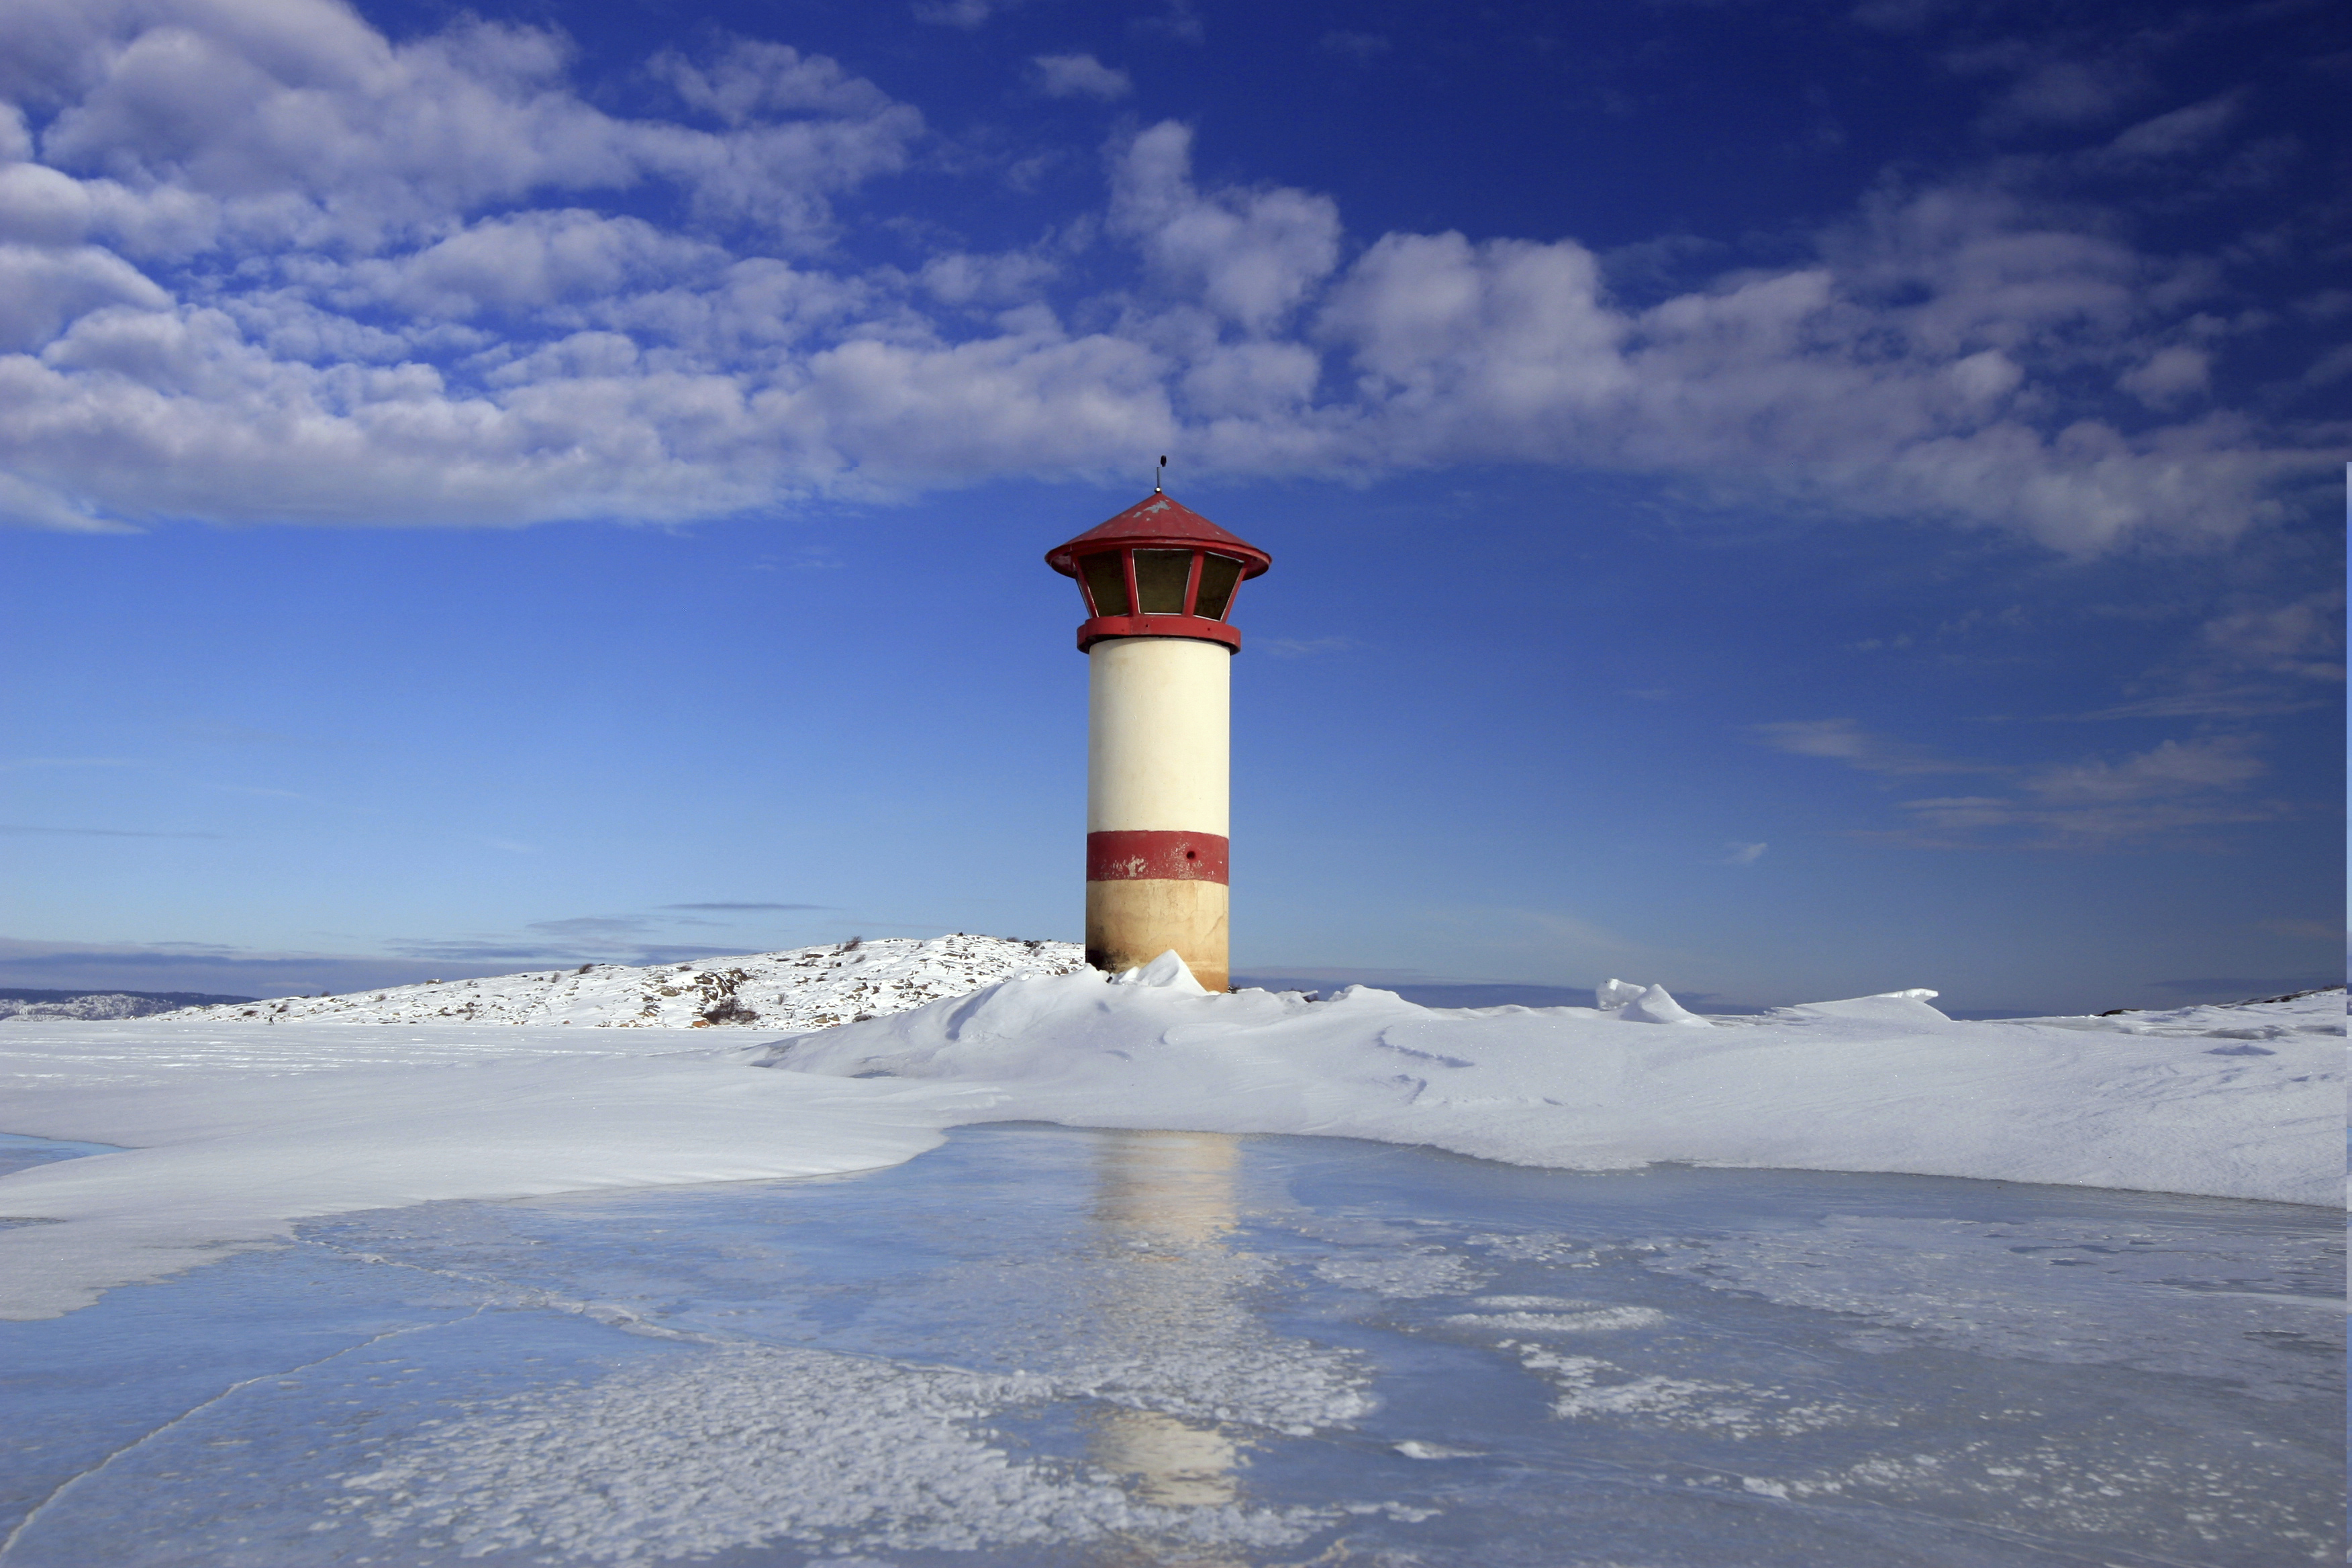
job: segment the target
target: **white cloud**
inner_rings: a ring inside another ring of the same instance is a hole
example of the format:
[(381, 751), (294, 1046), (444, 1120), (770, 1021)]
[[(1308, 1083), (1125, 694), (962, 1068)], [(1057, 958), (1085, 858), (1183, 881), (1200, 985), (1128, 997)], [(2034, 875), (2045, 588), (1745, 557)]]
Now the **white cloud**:
[(159, 310), (170, 304), (170, 295), (112, 253), (92, 247), (53, 249), (0, 243), (0, 351), (22, 351), (50, 342), (68, 322), (107, 306), (123, 304)]
[(1105, 66), (1090, 53), (1062, 55), (1040, 55), (1032, 58), (1036, 89), (1046, 96), (1057, 98), (1085, 97), (1108, 102), (1131, 94), (1134, 83), (1126, 71)]
[(369, 292), (424, 317), (462, 321), (484, 310), (528, 311), (567, 299), (603, 299), (629, 293), (646, 285), (719, 273), (732, 258), (717, 247), (663, 233), (635, 217), (608, 217), (578, 208), (483, 220), (395, 263), (377, 263), (362, 269)]
[(81, 182), (39, 164), (22, 162), (0, 164), (0, 240), (47, 247), (74, 246), (84, 239), (90, 226), (92, 199)]
[(824, 195), (902, 164), (921, 117), (827, 60), (778, 46), (738, 42), (703, 70), (666, 54), (654, 66), (690, 104), (730, 121), (724, 134), (611, 116), (573, 94), (564, 79), (569, 46), (553, 31), (471, 21), (396, 46), (342, 7), (319, 0), (168, 0), (156, 5), (24, 0), (0, 12), (0, 55), (19, 61), (18, 97), (60, 106), (39, 139), (44, 163), (142, 192), (167, 186), (214, 206), (221, 227), (252, 244), (379, 250), (429, 232), (452, 216), (546, 191), (624, 191), (648, 178), (677, 182), (705, 210), (797, 230), (823, 223)]
[(2346, 678), (2343, 661), (2345, 593), (2331, 587), (2284, 605), (2257, 605), (2220, 616), (2202, 626), (2200, 639), (2227, 668), (2250, 668), (2338, 683)]
[(2027, 781), (2028, 789), (2046, 801), (2096, 803), (2138, 801), (2202, 791), (2233, 789), (2265, 773), (2267, 765), (2250, 754), (2251, 736), (2225, 736), (2189, 742), (2166, 741), (2150, 751), (2115, 763), (2095, 761), (2048, 769)]
[(1359, 396), (1384, 414), (1397, 435), (1427, 451), (1489, 444), (1493, 456), (1523, 456), (1606, 441), (1591, 416), (1619, 407), (1636, 382), (1622, 349), (1634, 324), (1601, 303), (1599, 266), (1592, 254), (1570, 240), (1546, 245), (1504, 240), (1475, 245), (1452, 234), (1384, 236), (1349, 269), (1320, 319), (1321, 332), (1344, 349), (1359, 374)]
[(70, 532), (134, 532), (129, 525), (97, 513), (68, 493), (42, 487), (0, 469), (0, 523)]
[(2109, 120), (2126, 104), (2147, 91), (2147, 71), (2133, 55), (2145, 37), (2127, 37), (2103, 51), (2070, 51), (2048, 38), (2013, 38), (1954, 50), (1945, 61), (1958, 74), (2008, 78), (2007, 88), (1992, 100), (1979, 121), (1983, 129), (2001, 134), (2055, 125), (2087, 124)]
[(2206, 390), (2210, 380), (2210, 355), (2200, 350), (2178, 345), (2161, 349), (2117, 377), (2117, 387), (2153, 407), (2162, 408)]
[[(2193, 829), (2277, 819), (2286, 809), (2275, 802), (2241, 799), (2248, 786), (2266, 774), (2269, 767), (2255, 752), (2260, 737), (2241, 732), (2169, 741), (2120, 760), (2098, 757), (2035, 765), (1955, 760), (1864, 731), (1850, 720), (1830, 720), (1756, 725), (1760, 739), (1776, 749), (1835, 762), (1886, 778), (1975, 773), (2004, 792), (1922, 797), (1900, 801), (1903, 826), (1855, 829), (1856, 837), (1935, 848), (2021, 847), (2097, 850), (2178, 837)], [(1767, 846), (1733, 844), (1727, 864), (1753, 864)]]
[(872, 82), (850, 76), (829, 57), (803, 55), (785, 44), (738, 37), (716, 59), (698, 64), (676, 49), (661, 51), (647, 65), (652, 74), (671, 85), (685, 102), (736, 128), (778, 114), (816, 114), (852, 119), (887, 116), (897, 106)]
[(1863, 771), (1893, 775), (1915, 775), (2001, 772), (1998, 765), (1945, 758), (1931, 752), (1864, 731), (1851, 719), (1769, 722), (1751, 727), (1772, 748), (1795, 754), (1842, 762)]
[(1310, 402), (1322, 371), (1319, 357), (1304, 345), (1286, 342), (1251, 342), (1213, 346), (1199, 353), (1178, 384), (1186, 414), (1215, 421), (1276, 421), (1297, 416)]
[(2179, 156), (2207, 147), (2239, 117), (2240, 95), (2227, 94), (2160, 115), (2128, 128), (2110, 142), (2110, 151), (2126, 158), (2148, 159)]
[(2105, 119), (2129, 97), (2137, 85), (2129, 70), (2106, 62), (2053, 60), (2037, 63), (2023, 72), (1990, 113), (1990, 120), (2000, 130), (2045, 122), (2069, 123)]
[(955, 251), (934, 257), (925, 263), (919, 276), (922, 287), (936, 299), (950, 305), (1016, 303), (1036, 298), (1042, 287), (1061, 270), (1055, 258), (1031, 251), (982, 255)]
[(1191, 130), (1178, 123), (1163, 121), (1137, 135), (1115, 165), (1110, 216), (1114, 231), (1135, 241), (1160, 277), (1250, 331), (1265, 331), (1294, 310), (1337, 264), (1340, 230), (1337, 206), (1328, 198), (1289, 188), (1202, 193), (1192, 184), (1190, 168)]
[(1952, 848), (1990, 847), (2095, 851), (2154, 840), (2175, 839), (2193, 830), (2278, 820), (2285, 812), (2275, 803), (2234, 801), (2215, 797), (2153, 799), (2052, 804), (1985, 796), (1918, 799), (1903, 803), (1915, 825), (1906, 832), (1866, 835), (1928, 847)]
[[(2116, 762), (2099, 757), (2038, 767), (1947, 760), (1865, 733), (1845, 720), (1758, 726), (1767, 743), (1794, 753), (1840, 762), (1862, 771), (1890, 776), (1974, 773), (2012, 784), (2011, 793), (1922, 797), (1899, 803), (1908, 823), (1899, 829), (1860, 829), (1856, 836), (1933, 847), (2018, 847), (2099, 849), (2178, 835), (2192, 828), (2273, 820), (2285, 811), (2277, 802), (2239, 800), (2246, 787), (2267, 773), (2269, 766), (2254, 753), (2259, 736), (2227, 733), (2165, 742)], [(1767, 846), (1733, 844), (1729, 864), (1752, 864)]]
[(1385, 35), (1360, 31), (1337, 29), (1323, 33), (1318, 46), (1327, 52), (1363, 64), (1368, 64), (1391, 52), (1394, 47)]
[(1724, 863), (1738, 866), (1751, 866), (1757, 863), (1769, 849), (1769, 844), (1764, 842), (1745, 843), (1734, 841), (1727, 845), (1728, 854)]
[(918, 0), (910, 11), (917, 20), (934, 25), (952, 26), (967, 30), (974, 29), (982, 25), (998, 7), (986, 0)]
[[(2228, 334), (2209, 329), (2221, 262), (2151, 258), (2100, 225), (1983, 179), (1883, 191), (1794, 261), (1632, 303), (1613, 293), (1595, 253), (1573, 240), (1346, 232), (1331, 198), (1301, 189), (1202, 184), (1183, 124), (1150, 125), (1111, 151), (1108, 199), (1020, 247), (981, 254), (943, 239), (900, 266), (857, 265), (837, 246), (845, 191), (903, 244), (931, 230), (881, 200), (924, 136), (921, 114), (823, 57), (744, 38), (653, 60), (678, 118), (624, 118), (578, 94), (560, 33), (470, 21), (395, 44), (330, 0), (22, 0), (0, 12), (0, 86), (35, 110), (0, 122), (0, 512), (42, 527), (163, 518), (487, 525), (584, 517), (667, 521), (1013, 474), (1104, 474), (1179, 444), (1200, 472), (1328, 474), (1485, 460), (1580, 465), (1675, 476), (1701, 492), (2005, 530), (2080, 555), (2141, 540), (2213, 544), (2279, 513), (2276, 487), (2314, 470), (2324, 431), (2295, 446), (2221, 403)], [(2234, 100), (2215, 100), (2135, 127), (2101, 154), (2141, 159), (2227, 142)], [(1118, 75), (1087, 55), (1059, 55), (1036, 67), (1070, 91), (1109, 92)], [(1880, 772), (1957, 766), (1881, 751)], [(1989, 65), (2027, 80), (2032, 61)]]

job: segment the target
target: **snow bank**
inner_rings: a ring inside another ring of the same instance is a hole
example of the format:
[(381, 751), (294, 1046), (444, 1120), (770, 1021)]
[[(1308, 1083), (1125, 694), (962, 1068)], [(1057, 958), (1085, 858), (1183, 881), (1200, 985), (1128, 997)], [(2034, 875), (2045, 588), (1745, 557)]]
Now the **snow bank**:
[(114, 1285), (162, 1278), (238, 1249), (281, 1241), (302, 1218), (436, 1200), (820, 1174), (895, 1163), (929, 1148), (954, 1124), (1031, 1118), (1104, 1127), (1341, 1135), (1424, 1144), (1521, 1163), (1598, 1169), (1654, 1163), (1916, 1173), (2327, 1204), (2341, 1174), (2343, 993), (2233, 1008), (2000, 1023), (1955, 1023), (1913, 992), (1790, 1007), (1754, 1019), (1700, 1019), (1649, 986), (1608, 1008), (1430, 1009), (1360, 986), (1322, 1002), (1294, 993), (1207, 994), (1166, 959), (1112, 982), (1091, 971), (1034, 976), (800, 1037), (720, 1036), (688, 1029), (277, 1025), (247, 1021), (0, 1022), (0, 1131), (122, 1146), (0, 1178), (0, 1217), (22, 1222), (0, 1232), (0, 1317), (53, 1316)]
[(0, 1178), (0, 1221), (32, 1221), (0, 1229), (0, 1318), (47, 1317), (87, 1304), (109, 1286), (161, 1279), (236, 1251), (285, 1240), (301, 1218), (444, 1199), (516, 1197), (612, 1186), (645, 1186), (825, 1174), (898, 1163), (937, 1144), (945, 1127), (991, 1118), (993, 1091), (971, 1086), (830, 1081), (748, 1069), (742, 1047), (713, 1048), (708, 1032), (646, 1031), (583, 1037), (578, 1030), (206, 1026), (138, 1023), (0, 1025), (0, 1131), (123, 1145), (122, 1151), (37, 1166)]
[(436, 981), (364, 993), (190, 1008), (165, 1016), (179, 1022), (544, 1024), (614, 1027), (667, 1027), (725, 1024), (804, 1031), (902, 1011), (1006, 979), (1071, 973), (1085, 966), (1078, 944), (952, 933), (934, 940), (881, 939), (646, 967), (599, 964), (457, 982)]
[(768, 1052), (766, 1061), (805, 1074), (990, 1084), (1007, 1095), (997, 1113), (1098, 1126), (1343, 1135), (1418, 1143), (1519, 1163), (1596, 1170), (1668, 1161), (1714, 1165), (1909, 1173), (2316, 1203), (2333, 1202), (2341, 1179), (2343, 994), (2340, 990), (2261, 1005), (2105, 1019), (1968, 1023), (1948, 1019), (1915, 991), (1782, 1008), (1754, 1019), (1699, 1019), (1650, 986), (1608, 1008), (1433, 1010), (1361, 986), (1318, 1003), (1298, 994), (1204, 994), (1178, 971), (1108, 984), (1094, 973), (1003, 984), (963, 1000), (830, 1031)]

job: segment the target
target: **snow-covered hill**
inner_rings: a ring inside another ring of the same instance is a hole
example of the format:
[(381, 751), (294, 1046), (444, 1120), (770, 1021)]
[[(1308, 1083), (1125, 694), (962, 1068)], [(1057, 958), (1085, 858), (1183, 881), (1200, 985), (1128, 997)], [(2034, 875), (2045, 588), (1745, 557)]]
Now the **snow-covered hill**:
[(1086, 966), (1077, 943), (954, 934), (929, 940), (881, 939), (649, 967), (599, 964), (457, 982), (436, 981), (372, 992), (196, 1008), (163, 1015), (170, 1022), (450, 1023), (648, 1027), (749, 1025), (766, 1029), (806, 1031), (893, 1014), (1010, 979), (1069, 973)]

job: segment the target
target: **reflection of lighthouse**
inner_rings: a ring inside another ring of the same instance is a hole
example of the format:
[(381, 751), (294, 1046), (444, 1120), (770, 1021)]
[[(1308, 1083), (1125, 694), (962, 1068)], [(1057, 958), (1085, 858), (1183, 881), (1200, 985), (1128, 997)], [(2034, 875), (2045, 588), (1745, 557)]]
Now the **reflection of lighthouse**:
[[(1212, 1263), (1223, 1261), (1223, 1238), (1234, 1224), (1234, 1179), (1240, 1153), (1234, 1138), (1218, 1133), (1111, 1133), (1101, 1147), (1094, 1218), (1122, 1258), (1107, 1299), (1097, 1303), (1103, 1325), (1115, 1340), (1161, 1348), (1185, 1336), (1183, 1324), (1216, 1311), (1222, 1292)], [(1088, 1451), (1096, 1465), (1132, 1480), (1136, 1500), (1161, 1507), (1223, 1506), (1235, 1500), (1235, 1445), (1212, 1424), (1190, 1422), (1160, 1412), (1125, 1408), (1106, 1412)]]
[(1047, 563), (1079, 582), (1090, 616), (1077, 631), (1078, 647), (1089, 656), (1089, 764), (1085, 942), (1089, 964), (1114, 973), (1145, 964), (1172, 948), (1209, 991), (1228, 988), (1230, 660), (1241, 636), (1227, 619), (1239, 582), (1267, 571), (1270, 556), (1158, 492), (1047, 554)]

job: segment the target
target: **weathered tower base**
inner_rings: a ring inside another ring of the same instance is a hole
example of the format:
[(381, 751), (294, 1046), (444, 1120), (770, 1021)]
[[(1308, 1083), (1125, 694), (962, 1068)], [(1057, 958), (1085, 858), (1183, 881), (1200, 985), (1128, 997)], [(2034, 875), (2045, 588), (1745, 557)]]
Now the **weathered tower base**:
[(1085, 938), (1087, 961), (1091, 966), (1113, 973), (1144, 965), (1170, 949), (1178, 952), (1197, 982), (1209, 991), (1229, 990), (1228, 887), (1222, 883), (1151, 879), (1098, 879), (1089, 875), (1086, 893)]

